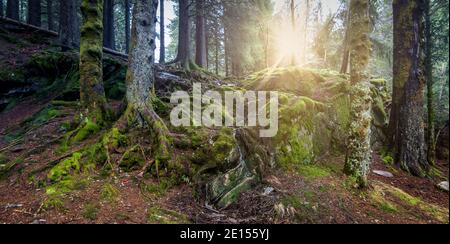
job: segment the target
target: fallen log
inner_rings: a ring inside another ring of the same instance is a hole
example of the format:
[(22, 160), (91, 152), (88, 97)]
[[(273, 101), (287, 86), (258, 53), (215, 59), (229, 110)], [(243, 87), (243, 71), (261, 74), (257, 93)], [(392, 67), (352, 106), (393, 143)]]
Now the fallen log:
[[(26, 30), (37, 33), (49, 36), (55, 38), (59, 36), (59, 33), (52, 31), (36, 26), (25, 23), (5, 17), (0, 17), (0, 22), (2, 22), (2, 27), (8, 30), (13, 31), (21, 31), (16, 28), (15, 30), (12, 26), (19, 27), (22, 31)], [(128, 55), (105, 47), (103, 49), (104, 53), (114, 56), (119, 57), (123, 59), (128, 60)]]

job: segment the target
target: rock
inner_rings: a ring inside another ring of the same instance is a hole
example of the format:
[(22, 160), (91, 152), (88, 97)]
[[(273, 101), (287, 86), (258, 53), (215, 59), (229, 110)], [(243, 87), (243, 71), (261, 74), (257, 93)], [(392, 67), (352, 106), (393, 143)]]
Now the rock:
[(445, 191), (449, 192), (449, 182), (447, 181), (443, 182), (442, 182), (437, 185), (438, 188)]
[(44, 219), (38, 219), (34, 220), (31, 224), (36, 225), (41, 224), (45, 224), (47, 221)]
[(375, 173), (377, 175), (389, 178), (393, 178), (394, 176), (392, 173), (384, 171), (374, 170), (373, 173)]
[(274, 188), (272, 187), (268, 187), (264, 189), (264, 191), (263, 195), (266, 196), (270, 195), (274, 190)]

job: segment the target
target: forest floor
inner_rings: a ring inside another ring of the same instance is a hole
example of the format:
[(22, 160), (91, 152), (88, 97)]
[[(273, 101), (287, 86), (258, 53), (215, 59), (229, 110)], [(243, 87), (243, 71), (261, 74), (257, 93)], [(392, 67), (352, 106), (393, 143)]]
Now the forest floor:
[[(49, 162), (58, 160), (56, 139), (65, 135), (59, 130), (62, 124), (72, 119), (75, 111), (67, 108), (60, 115), (27, 132), (23, 138), (14, 144), (4, 142), (6, 128), (10, 131), (29, 118), (31, 111), (37, 111), (43, 108), (45, 104), (31, 106), (28, 101), (24, 101), (13, 109), (0, 115), (0, 146), (9, 158), (16, 158), (14, 170), (0, 180), (0, 223), (189, 223), (378, 223), (448, 223), (449, 194), (436, 188), (436, 180), (416, 178), (392, 167), (386, 166), (375, 152), (372, 169), (390, 171), (395, 175), (392, 179), (370, 174), (371, 187), (364, 191), (356, 190), (342, 173), (343, 157), (328, 156), (313, 166), (308, 166), (297, 172), (288, 172), (284, 170), (277, 170), (266, 177), (264, 184), (253, 190), (242, 194), (238, 202), (224, 210), (215, 210), (194, 198), (193, 187), (187, 183), (167, 189), (155, 190), (151, 192), (144, 190), (143, 186), (159, 189), (159, 183), (152, 179), (143, 179), (136, 175), (124, 173), (112, 178), (105, 178), (94, 173), (88, 176), (89, 180), (80, 184), (79, 189), (70, 193), (60, 204), (49, 200), (44, 188), (28, 177), (32, 171), (37, 178), (41, 174), (45, 175)], [(439, 161), (439, 168), (443, 175), (448, 175), (448, 164)], [(93, 138), (84, 143), (93, 143), (97, 138)], [(45, 207), (50, 201), (53, 208)]]
[[(344, 161), (343, 156), (327, 155), (314, 165), (302, 165), (296, 170), (274, 169), (265, 175), (263, 184), (250, 191), (243, 193), (235, 204), (223, 210), (216, 210), (195, 197), (194, 185), (188, 181), (179, 185), (168, 187), (156, 179), (142, 177), (138, 172), (122, 173), (106, 177), (95, 171), (81, 176), (75, 180), (75, 190), (66, 193), (64, 198), (52, 199), (46, 192), (45, 180), (50, 169), (63, 158), (72, 152), (85, 146), (96, 143), (101, 135), (86, 140), (72, 148), (64, 154), (58, 153), (61, 140), (67, 133), (61, 128), (73, 119), (77, 109), (69, 106), (47, 109), (53, 97), (50, 93), (40, 99), (24, 99), (0, 114), (0, 158), (1, 172), (7, 173), (0, 175), (0, 223), (48, 224), (57, 223), (209, 223), (229, 223), (233, 224), (246, 223), (372, 223), (376, 224), (413, 223), (449, 223), (449, 194), (436, 188), (436, 184), (447, 179), (449, 166), (447, 161), (438, 161), (437, 168), (441, 173), (432, 179), (423, 179), (414, 177), (394, 167), (385, 165), (378, 152), (374, 152), (372, 170), (390, 171), (395, 177), (389, 178), (370, 173), (370, 187), (363, 191), (354, 188), (352, 181), (342, 173)], [(46, 48), (50, 44), (16, 41), (28, 38), (22, 34), (13, 39), (11, 35), (0, 32), (0, 68), (11, 70), (26, 63), (30, 56)], [(30, 39), (37, 39), (31, 35)]]

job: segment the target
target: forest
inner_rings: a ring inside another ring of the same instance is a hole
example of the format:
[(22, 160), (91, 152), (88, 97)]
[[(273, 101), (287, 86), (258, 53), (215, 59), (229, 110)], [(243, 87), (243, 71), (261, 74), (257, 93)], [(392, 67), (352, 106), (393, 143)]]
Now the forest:
[(449, 224), (449, 2), (445, 0), (0, 0), (0, 223), (13, 224)]

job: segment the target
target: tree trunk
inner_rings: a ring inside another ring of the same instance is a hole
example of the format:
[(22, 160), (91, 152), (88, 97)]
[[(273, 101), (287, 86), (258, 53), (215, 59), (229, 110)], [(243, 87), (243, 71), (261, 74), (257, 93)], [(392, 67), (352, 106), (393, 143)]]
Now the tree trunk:
[(103, 43), (104, 47), (114, 50), (115, 50), (115, 44), (114, 23), (114, 0), (104, 0), (103, 13), (103, 33), (104, 37)]
[(127, 86), (127, 93), (126, 95), (128, 104), (125, 116), (122, 120), (126, 120), (130, 125), (130, 118), (142, 127), (146, 124), (150, 125), (153, 131), (156, 135), (156, 142), (159, 146), (159, 150), (155, 158), (159, 161), (168, 159), (168, 150), (167, 129), (164, 123), (154, 110), (152, 104), (154, 93), (153, 89), (154, 85), (154, 62), (156, 34), (155, 29), (157, 21), (157, 14), (158, 0), (141, 0), (135, 2), (134, 9), (130, 52), (126, 82)]
[(7, 17), (15, 20), (20, 21), (19, 10), (19, 0), (7, 0), (7, 4), (6, 15)]
[(164, 64), (165, 62), (165, 7), (164, 0), (160, 0), (160, 53), (159, 62), (160, 64)]
[(416, 176), (425, 176), (429, 168), (426, 154), (425, 145), (424, 122), (422, 118), (424, 111), (424, 100), (423, 93), (425, 83), (422, 70), (423, 60), (421, 53), (422, 46), (421, 39), (423, 36), (423, 20), (424, 15), (423, 8), (424, 0), (411, 1), (399, 0), (395, 0), (393, 4), (394, 26), (394, 59), (393, 70), (394, 74), (393, 83), (393, 97), (390, 121), (390, 140), (394, 148), (395, 158), (395, 162), (405, 170)]
[[(102, 58), (103, 56), (103, 27), (102, 23), (103, 13), (103, 0), (83, 0), (81, 6), (81, 12), (83, 17), (80, 44), (80, 99), (83, 110), (83, 117), (85, 117), (94, 123), (99, 125), (103, 125), (107, 116), (106, 101), (103, 83)], [(74, 1), (66, 1), (70, 3)]]
[(41, 1), (39, 0), (28, 0), (28, 4), (27, 21), (28, 24), (33, 25), (39, 27), (41, 26)]
[[(296, 27), (295, 4), (295, 0), (290, 0), (290, 5), (291, 23), (291, 27), (294, 34), (296, 31)], [(294, 51), (291, 55), (291, 61), (290, 59), (291, 65), (296, 65), (296, 55), (297, 55)]]
[(301, 34), (301, 38), (300, 43), (301, 47), (299, 60), (300, 64), (304, 64), (306, 59), (307, 42), (307, 34), (309, 21), (310, 5), (310, 0), (305, 0), (304, 2), (303, 0), (302, 23), (300, 33)]
[(371, 114), (371, 92), (369, 78), (366, 71), (369, 62), (371, 46), (369, 36), (369, 0), (350, 0), (350, 6), (351, 12), (349, 26), (349, 33), (351, 33), (350, 49), (351, 61), (351, 80), (352, 90), (350, 94), (351, 100), (351, 122), (349, 132), (350, 134), (347, 149), (347, 154), (345, 168), (345, 172), (350, 175), (355, 177), (360, 187), (367, 187), (367, 180), (371, 159), (371, 145), (370, 140), (372, 115)]
[(195, 0), (196, 12), (196, 64), (202, 68), (206, 68), (207, 64), (206, 47), (206, 23), (204, 14), (204, 0)]
[(74, 48), (78, 46), (76, 39), (77, 25), (77, 9), (75, 1), (71, 1), (61, 0), (60, 3), (60, 11), (59, 15), (60, 21), (59, 19), (60, 25), (59, 23), (60, 44), (65, 50)]
[(346, 29), (343, 46), (343, 57), (341, 66), (340, 71), (341, 74), (346, 74), (348, 70), (349, 60), (350, 53), (349, 52), (349, 29), (350, 7), (347, 11)]
[(46, 5), (47, 11), (47, 28), (52, 31), (54, 31), (53, 14), (53, 0), (47, 0), (47, 7)]
[(178, 52), (177, 57), (174, 61), (180, 63), (181, 67), (185, 69), (190, 69), (190, 30), (189, 5), (189, 0), (179, 0), (179, 24), (178, 47)]
[(0, 1), (0, 17), (3, 17), (4, 15), (3, 5), (3, 1)]
[(215, 74), (218, 75), (219, 75), (219, 47), (220, 49), (219, 42), (219, 30), (218, 26), (215, 27), (217, 27), (214, 38), (215, 44)]
[(432, 48), (433, 50), (432, 33), (431, 10), (430, 1), (425, 1), (425, 41), (426, 39), (425, 48), (425, 71), (427, 87), (427, 98), (428, 118), (427, 141), (428, 146), (427, 155), (429, 163), (434, 163), (436, 158), (435, 137), (435, 115), (434, 98), (433, 87), (434, 83), (433, 76), (433, 65)]
[[(130, 4), (130, 0), (124, 0), (125, 2), (125, 50), (126, 48), (125, 52), (128, 54), (129, 53), (130, 43), (130, 9), (131, 11)], [(164, 0), (160, 0), (162, 1)]]
[(229, 45), (228, 32), (226, 28), (224, 28), (224, 46), (225, 70), (225, 76), (228, 77), (229, 75)]

